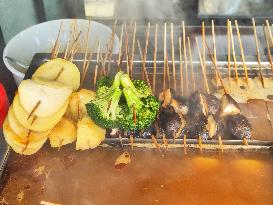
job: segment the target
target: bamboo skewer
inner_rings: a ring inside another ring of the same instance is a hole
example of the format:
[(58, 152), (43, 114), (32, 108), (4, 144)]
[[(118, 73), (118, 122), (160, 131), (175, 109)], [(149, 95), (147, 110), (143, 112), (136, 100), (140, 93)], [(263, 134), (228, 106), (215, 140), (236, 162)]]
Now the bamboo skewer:
[(101, 42), (99, 38), (98, 45), (97, 56), (95, 69), (94, 73), (93, 86), (94, 91), (95, 89), (97, 76), (98, 70), (99, 59), (100, 53), (100, 48)]
[(190, 61), (191, 71), (191, 75), (193, 86), (193, 90), (195, 91), (196, 90), (195, 77), (193, 67), (192, 59), (191, 48), (191, 44), (190, 39), (191, 38), (187, 37), (188, 47)]
[(89, 35), (90, 31), (91, 21), (89, 21), (88, 29), (87, 32), (84, 44), (86, 45), (85, 48), (84, 60), (83, 67), (83, 72), (84, 74), (84, 70), (86, 66), (87, 55), (88, 51), (87, 53), (88, 49), (89, 42), (88, 44), (89, 39)]
[(182, 29), (183, 37), (182, 35), (183, 39), (183, 43), (184, 59), (185, 75), (186, 83), (186, 87), (185, 91), (186, 89), (185, 93), (187, 93), (188, 92), (189, 94), (188, 79), (188, 74), (187, 65), (187, 61), (186, 46), (186, 40), (185, 25), (183, 20), (182, 22)]
[(75, 54), (75, 51), (77, 48), (76, 49), (77, 43), (82, 32), (81, 30), (73, 41), (71, 45), (71, 47), (69, 51), (68, 52), (67, 59), (71, 59), (73, 55), (74, 52)]
[[(269, 60), (272, 72), (273, 72), (273, 65), (271, 53), (269, 44), (266, 34), (265, 27), (263, 24), (263, 30), (266, 43), (267, 47), (268, 58)], [(270, 27), (269, 28), (270, 30)]]
[(55, 76), (54, 81), (56, 81), (60, 76), (64, 70), (64, 67), (61, 67), (60, 71), (58, 72), (56, 78)]
[(168, 84), (168, 88), (171, 88), (171, 84), (170, 73), (169, 65), (168, 61), (169, 63), (168, 57), (168, 53), (166, 53), (166, 66), (167, 74)]
[(143, 68), (142, 76), (144, 76), (145, 74), (146, 78), (146, 79), (149, 85), (150, 85), (149, 82), (148, 74), (146, 69), (146, 65), (147, 53), (149, 43), (150, 31), (150, 22), (148, 22), (147, 30), (146, 33), (146, 37), (145, 46), (143, 54), (143, 64), (144, 70)]
[(272, 33), (270, 27), (269, 22), (270, 21), (266, 20), (266, 23), (269, 34), (271, 43), (272, 47), (273, 45), (273, 40)]
[(63, 58), (66, 59), (67, 59), (68, 50), (70, 42), (70, 39), (69, 39), (66, 44), (64, 52), (64, 54)]
[(134, 144), (134, 139), (133, 135), (130, 135), (130, 140), (131, 150), (133, 150)]
[(236, 56), (234, 47), (233, 34), (232, 28), (231, 21), (229, 21), (230, 35), (232, 48), (232, 52), (234, 64), (234, 68), (235, 72), (236, 83), (238, 84), (239, 79), (238, 78), (237, 64), (236, 60)]
[(202, 141), (202, 139), (200, 135), (198, 137), (198, 143), (200, 150), (201, 154), (203, 152)]
[(154, 59), (153, 68), (154, 66), (153, 75), (153, 93), (155, 93), (156, 80), (156, 76), (157, 62), (157, 49), (158, 33), (158, 24), (156, 24), (155, 27), (155, 35), (154, 50)]
[(219, 146), (220, 149), (223, 154), (223, 145), (221, 136), (218, 136)]
[(136, 22), (134, 22), (133, 38), (132, 47), (131, 53), (130, 68), (131, 77), (130, 75), (131, 79), (133, 76), (133, 65), (134, 59), (135, 45), (136, 31)]
[(188, 154), (187, 153), (187, 148), (186, 135), (184, 135), (183, 139), (184, 151), (184, 155)]
[(157, 141), (157, 139), (153, 136), (155, 135), (151, 135), (151, 136), (153, 143), (158, 150), (159, 148), (160, 153), (161, 151), (162, 153), (160, 145)]
[(225, 94), (227, 94), (227, 92), (224, 85), (223, 80), (217, 66), (215, 62), (215, 59), (214, 59), (210, 49), (209, 48), (207, 42), (205, 42), (206, 44), (207, 50), (208, 48), (209, 56), (214, 66), (215, 71), (217, 74), (220, 81), (221, 85), (223, 88)]
[(168, 141), (167, 141), (165, 133), (163, 133), (162, 137), (165, 148), (168, 149)]
[(245, 74), (245, 76), (247, 84), (249, 84), (248, 74), (247, 67), (245, 61), (244, 51), (240, 35), (239, 27), (236, 19), (235, 21), (235, 25), (236, 29), (239, 42), (241, 54), (242, 62), (243, 62), (243, 66)]
[(114, 24), (112, 31), (110, 42), (109, 48), (108, 63), (107, 73), (109, 73), (111, 65), (111, 61), (113, 53), (114, 40), (115, 36), (116, 27), (117, 23), (117, 19), (115, 19)]
[(167, 89), (166, 88), (166, 57), (167, 53), (166, 46), (166, 23), (164, 23), (164, 37), (163, 41), (164, 47), (164, 64), (163, 79), (163, 90)]
[(173, 80), (173, 84), (175, 92), (176, 90), (176, 72), (175, 63), (175, 59), (174, 54), (175, 56), (174, 51), (174, 40), (173, 27), (173, 23), (171, 23), (171, 41), (172, 57), (172, 64)]
[[(206, 33), (205, 28), (205, 24), (203, 20), (202, 22), (202, 56), (203, 62), (206, 62), (206, 56), (205, 45)], [(206, 74), (206, 63), (204, 63), (204, 68)]]
[(204, 65), (201, 55), (198, 43), (197, 37), (195, 37), (196, 44), (198, 52), (199, 57), (202, 70), (203, 76), (205, 82), (205, 86), (207, 93), (210, 93), (210, 90), (208, 84), (207, 78), (205, 72)]
[(262, 72), (261, 62), (259, 49), (259, 45), (256, 31), (256, 27), (254, 18), (252, 18), (252, 22), (254, 34), (255, 41), (256, 47), (256, 51), (258, 63), (260, 74), (262, 86), (265, 87), (264, 78)]
[(120, 71), (120, 67), (122, 62), (121, 63), (122, 48), (123, 40), (124, 24), (122, 24), (120, 37), (119, 41), (120, 39), (119, 43), (119, 47), (118, 62), (118, 71)]
[(182, 55), (182, 40), (180, 36), (179, 39), (179, 54), (180, 64), (179, 62), (180, 68), (180, 86), (181, 94), (183, 97), (183, 92), (184, 94), (183, 89), (183, 70)]
[(229, 23), (230, 25), (229, 20), (228, 18), (227, 23), (227, 40), (228, 46), (227, 44), (228, 50), (228, 58), (227, 56), (228, 60), (227, 58), (228, 64), (228, 79), (230, 79), (231, 75), (230, 60), (230, 30)]
[(58, 54), (56, 51), (58, 50), (56, 50), (59, 45), (59, 38), (62, 31), (63, 26), (63, 22), (60, 22), (60, 25), (56, 40), (53, 47), (51, 54), (51, 59), (56, 58)]
[(142, 61), (143, 72), (146, 79), (148, 85), (150, 86), (150, 84), (146, 68), (143, 55), (140, 44), (139, 40), (137, 40), (137, 42), (140, 54)]
[(39, 107), (41, 103), (40, 99), (33, 108), (29, 114), (27, 118), (27, 120), (32, 116)]
[[(217, 60), (216, 45), (215, 31), (214, 26), (214, 20), (211, 20), (212, 29), (212, 33), (213, 47), (214, 60), (217, 68)], [(216, 87), (218, 87), (218, 77), (215, 69), (215, 77)], [(206, 65), (205, 67), (205, 72), (206, 70)], [(205, 62), (207, 61), (202, 61)], [(205, 45), (204, 47), (206, 47)]]

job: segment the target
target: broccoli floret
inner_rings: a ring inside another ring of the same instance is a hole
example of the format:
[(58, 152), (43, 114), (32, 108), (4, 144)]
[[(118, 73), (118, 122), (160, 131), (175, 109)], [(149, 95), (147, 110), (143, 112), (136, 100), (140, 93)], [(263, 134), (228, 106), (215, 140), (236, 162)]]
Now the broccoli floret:
[(104, 86), (109, 87), (111, 87), (111, 86), (113, 83), (113, 79), (107, 76), (102, 76), (101, 78), (97, 80), (96, 84), (95, 88), (96, 86), (96, 90), (100, 90), (98, 89)]
[(119, 71), (115, 77), (115, 78), (111, 87), (103, 86), (98, 89), (96, 94), (96, 98), (89, 103), (86, 104), (86, 106), (89, 116), (94, 120), (96, 124), (105, 128), (112, 128), (119, 127), (119, 119), (122, 118), (121, 110), (121, 106), (119, 104), (120, 98), (122, 94), (122, 90), (118, 87), (120, 87), (120, 77), (121, 77), (123, 73)]
[[(160, 103), (159, 103), (158, 99), (151, 95), (151, 93), (147, 92), (148, 89), (144, 85), (146, 84), (138, 82), (137, 85), (141, 85), (139, 87), (135, 87), (133, 82), (132, 82), (127, 74), (123, 74), (121, 77), (121, 84), (123, 87), (123, 93), (125, 97), (127, 105), (122, 105), (122, 114), (124, 117), (120, 120), (120, 124), (123, 129), (130, 130), (139, 130), (144, 129), (148, 127), (153, 123), (156, 118)], [(136, 119), (134, 119), (134, 111), (136, 116), (135, 115)], [(144, 90), (140, 89), (144, 87)]]
[(151, 87), (147, 85), (144, 81), (140, 80), (133, 80), (133, 84), (138, 91), (140, 93), (147, 96), (152, 94), (152, 92)]

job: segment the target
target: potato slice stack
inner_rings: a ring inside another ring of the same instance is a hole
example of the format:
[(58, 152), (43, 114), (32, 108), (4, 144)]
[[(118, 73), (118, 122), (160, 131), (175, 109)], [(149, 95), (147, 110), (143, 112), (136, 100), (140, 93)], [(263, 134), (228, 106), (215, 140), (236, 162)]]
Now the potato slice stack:
[(55, 59), (41, 65), (33, 75), (32, 79), (22, 81), (18, 88), (18, 92), (15, 97), (13, 102), (9, 110), (8, 115), (3, 126), (3, 131), (5, 139), (14, 151), (20, 154), (30, 155), (38, 151), (46, 141), (50, 134), (52, 138), (52, 146), (58, 146), (59, 141), (56, 142), (56, 134), (61, 140), (63, 145), (75, 141), (76, 137), (76, 129), (72, 120), (63, 117), (68, 107), (70, 97), (73, 91), (77, 89), (80, 83), (80, 73), (77, 67), (72, 63), (63, 59)]
[(77, 92), (80, 84), (80, 73), (76, 65), (64, 59), (56, 58), (45, 63), (40, 66), (33, 75), (31, 79), (22, 81), (18, 88), (18, 92), (15, 97), (4, 123), (3, 128), (4, 137), (13, 150), (19, 154), (30, 155), (36, 152), (41, 148), (48, 138), (51, 146), (60, 148), (61, 146), (72, 143), (76, 140), (76, 150), (82, 150), (97, 147), (105, 138), (106, 130), (98, 126), (88, 117), (85, 104), (95, 98), (95, 92), (86, 89), (82, 89)]

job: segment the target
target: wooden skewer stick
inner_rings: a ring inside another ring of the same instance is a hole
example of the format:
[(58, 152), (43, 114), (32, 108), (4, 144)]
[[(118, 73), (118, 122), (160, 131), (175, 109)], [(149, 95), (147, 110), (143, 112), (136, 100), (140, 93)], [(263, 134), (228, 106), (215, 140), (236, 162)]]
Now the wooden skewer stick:
[(205, 64), (206, 60), (206, 53), (205, 49), (206, 51), (205, 46), (206, 33), (205, 29), (206, 31), (205, 26), (205, 24), (203, 20), (202, 23), (202, 57), (204, 64), (204, 69), (206, 74), (206, 62)]
[(154, 135), (151, 135), (152, 140), (156, 148), (158, 148), (161, 153), (161, 149), (160, 145), (157, 141), (157, 140)]
[(269, 22), (270, 21), (266, 20), (266, 23), (269, 34), (271, 43), (271, 46), (273, 46), (273, 38), (272, 33), (270, 27)]
[(218, 136), (219, 146), (220, 149), (223, 154), (223, 147), (222, 140), (221, 136)]
[(248, 150), (249, 149), (249, 145), (247, 140), (244, 136), (243, 138), (243, 144), (247, 146)]
[(166, 53), (166, 68), (167, 72), (168, 84), (168, 88), (172, 87), (171, 86), (171, 84), (170, 73), (169, 65), (168, 61), (169, 63), (168, 57), (168, 53)]
[(137, 40), (137, 42), (140, 54), (142, 61), (143, 72), (146, 79), (148, 85), (150, 86), (150, 84), (146, 68), (143, 55), (140, 44), (139, 40)]
[(77, 43), (82, 32), (83, 31), (80, 31), (72, 43), (71, 46), (70, 50), (68, 52), (67, 58), (69, 59), (73, 56), (73, 52), (74, 53), (77, 46)]
[(227, 58), (228, 64), (228, 79), (230, 79), (231, 75), (230, 60), (230, 31), (229, 22), (229, 18), (227, 21), (227, 42), (228, 46), (227, 44), (228, 52), (228, 58), (227, 56), (228, 60)]
[(207, 50), (208, 48), (209, 56), (210, 58), (213, 63), (214, 67), (215, 70), (217, 74), (219, 79), (220, 79), (221, 87), (222, 85), (225, 94), (227, 94), (227, 92), (224, 85), (223, 80), (217, 66), (216, 67), (215, 59), (214, 59), (211, 51), (208, 46), (207, 42), (205, 42), (206, 44)]
[[(150, 31), (150, 22), (148, 22), (148, 25), (146, 35), (145, 47), (143, 56), (144, 60), (145, 69), (146, 71), (146, 66), (147, 52), (149, 43)], [(147, 74), (148, 76), (148, 73)]]
[(93, 86), (94, 91), (96, 88), (95, 89), (96, 83), (96, 82), (98, 70), (99, 61), (100, 51), (101, 42), (99, 38), (98, 45), (97, 56), (95, 69), (94, 73)]
[(121, 63), (122, 48), (123, 40), (123, 36), (124, 24), (122, 24), (120, 37), (119, 40), (119, 47), (118, 62), (118, 70), (119, 72), (121, 68), (120, 68), (122, 61)]
[(202, 70), (204, 82), (205, 82), (205, 86), (207, 93), (210, 93), (210, 90), (208, 84), (207, 78), (205, 72), (203, 61), (201, 55), (198, 43), (197, 37), (195, 37), (196, 44), (198, 52), (199, 57)]
[(232, 28), (231, 21), (229, 21), (230, 34), (231, 40), (232, 52), (234, 64), (235, 75), (236, 79), (236, 81), (237, 85), (239, 81), (238, 76), (237, 66), (236, 57), (235, 51), (234, 47), (233, 34)]
[(186, 40), (185, 25), (183, 20), (182, 22), (182, 27), (183, 35), (182, 33), (183, 37), (182, 35), (183, 39), (183, 43), (184, 59), (185, 74), (186, 84), (186, 89), (184, 90), (186, 90), (185, 94), (187, 91), (189, 95), (188, 79), (188, 74), (187, 65), (187, 61), (186, 46)]
[(171, 23), (171, 41), (172, 57), (172, 64), (173, 80), (173, 85), (175, 92), (176, 90), (176, 70), (175, 63), (175, 59), (174, 54), (175, 56), (174, 51), (174, 40), (173, 27), (173, 23)]
[(68, 50), (70, 42), (70, 39), (68, 39), (68, 40), (65, 47), (64, 54), (63, 58), (66, 59), (67, 59)]
[(260, 72), (261, 82), (263, 87), (265, 87), (264, 76), (263, 78), (261, 63), (260, 55), (259, 46), (257, 35), (256, 31), (256, 27), (254, 18), (252, 18), (252, 22), (254, 33), (255, 42), (256, 46), (256, 51), (258, 63), (259, 70)]
[[(216, 45), (215, 31), (214, 26), (214, 20), (211, 20), (212, 30), (213, 47), (214, 60), (217, 68), (217, 60)], [(216, 87), (218, 87), (218, 77), (215, 69), (215, 77)], [(206, 65), (205, 68), (206, 70)], [(206, 47), (205, 45), (204, 47)], [(205, 60), (204, 62), (206, 62)]]
[(184, 153), (186, 156), (187, 152), (187, 147), (186, 136), (185, 134), (183, 139), (184, 149)]
[(200, 150), (201, 154), (202, 152), (202, 139), (200, 135), (198, 137), (198, 142)]
[(195, 78), (193, 66), (192, 59), (191, 48), (191, 44), (190, 39), (191, 38), (187, 37), (188, 47), (190, 61), (191, 71), (191, 76), (193, 85), (193, 89), (195, 92), (196, 89)]
[(130, 135), (130, 140), (131, 150), (133, 150), (134, 144), (134, 139), (133, 135)]
[(39, 107), (41, 103), (40, 99), (33, 108), (29, 114), (27, 118), (27, 120), (32, 116)]
[(154, 50), (154, 59), (153, 68), (154, 66), (153, 75), (153, 93), (155, 94), (156, 81), (156, 77), (157, 61), (157, 49), (158, 33), (158, 24), (156, 24), (155, 27), (155, 35)]
[(88, 44), (89, 39), (89, 35), (90, 31), (91, 21), (89, 21), (89, 23), (86, 35), (85, 42), (84, 41), (85, 46), (85, 50), (84, 59), (83, 68), (82, 69), (84, 74), (84, 70), (86, 66), (87, 55), (88, 51), (87, 53), (88, 49), (89, 42)]
[(60, 25), (56, 40), (53, 47), (51, 54), (51, 59), (56, 58), (56, 50), (59, 43), (59, 39), (63, 26), (63, 22), (60, 22)]
[[(266, 43), (267, 47), (268, 58), (269, 60), (272, 72), (273, 72), (273, 65), (271, 53), (269, 44), (266, 33), (264, 24), (263, 26), (263, 30)], [(270, 27), (269, 28), (270, 30)]]
[(64, 67), (61, 67), (61, 68), (57, 74), (57, 75), (54, 79), (55, 82), (60, 76), (64, 70)]
[(163, 133), (162, 137), (165, 148), (168, 149), (168, 141), (167, 141), (165, 133)]
[(112, 31), (111, 36), (109, 47), (108, 63), (107, 73), (109, 73), (111, 65), (113, 52), (114, 44), (115, 34), (117, 22), (117, 19), (115, 19), (114, 24)]
[(136, 28), (136, 20), (134, 23), (133, 37), (132, 48), (131, 52), (130, 67), (130, 72), (131, 76), (130, 74), (131, 80), (133, 76), (133, 66), (134, 60), (135, 46), (136, 31), (137, 26)]
[(249, 83), (248, 74), (247, 67), (245, 62), (245, 58), (244, 51), (241, 39), (239, 28), (237, 20), (235, 20), (235, 25), (236, 29), (239, 42), (241, 54), (242, 62), (243, 62), (243, 66), (245, 74), (245, 76), (247, 84)]
[(29, 144), (29, 137), (31, 133), (31, 130), (28, 130), (28, 133), (26, 137), (26, 141), (25, 146), (22, 150), (21, 154), (23, 154), (26, 150)]
[(164, 23), (164, 37), (163, 41), (164, 47), (164, 65), (163, 80), (163, 90), (167, 89), (166, 88), (166, 57), (167, 53), (166, 44), (166, 23)]
[(180, 36), (179, 39), (179, 49), (180, 65), (180, 87), (182, 97), (184, 92), (183, 91), (183, 65), (182, 60), (183, 62), (182, 55), (182, 40)]
[(33, 115), (33, 119), (32, 120), (31, 125), (33, 125), (37, 118), (37, 116), (35, 115)]

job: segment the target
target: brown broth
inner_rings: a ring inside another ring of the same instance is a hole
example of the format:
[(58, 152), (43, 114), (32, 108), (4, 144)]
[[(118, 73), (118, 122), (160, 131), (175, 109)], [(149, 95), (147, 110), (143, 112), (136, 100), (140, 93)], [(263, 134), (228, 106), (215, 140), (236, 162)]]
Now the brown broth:
[[(10, 204), (18, 204), (16, 197), (19, 192), (24, 191), (24, 198), (20, 204), (39, 204), (41, 200), (68, 205), (111, 204), (117, 205), (128, 204), (269, 204), (273, 204), (273, 153), (229, 152), (219, 153), (204, 150), (204, 154), (189, 150), (188, 155), (184, 156), (183, 149), (170, 149), (161, 153), (156, 149), (140, 149), (128, 150), (131, 156), (131, 164), (119, 170), (114, 167), (115, 159), (123, 152), (121, 148), (101, 148), (85, 151), (72, 151), (72, 147), (64, 147), (60, 151), (44, 148), (36, 154), (30, 157), (13, 155), (9, 161), (8, 167), (1, 184), (2, 188), (0, 202), (3, 197)], [(34, 170), (44, 165), (44, 169), (40, 176), (35, 176)]]

